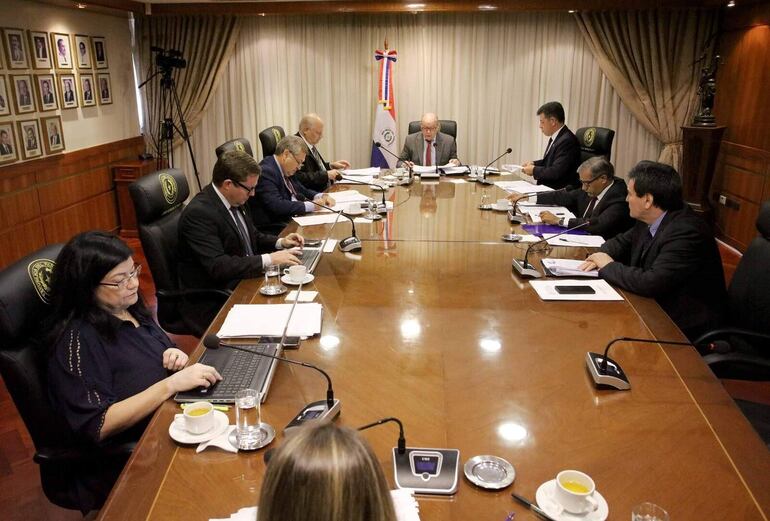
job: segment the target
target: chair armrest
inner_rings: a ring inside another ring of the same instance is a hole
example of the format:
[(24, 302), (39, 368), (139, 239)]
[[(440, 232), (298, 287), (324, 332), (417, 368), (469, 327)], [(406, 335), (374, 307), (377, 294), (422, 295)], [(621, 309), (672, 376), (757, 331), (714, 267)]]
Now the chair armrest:
[(750, 338), (760, 340), (765, 340), (770, 342), (770, 335), (749, 330), (734, 328), (724, 328), (711, 331), (704, 334), (693, 342), (693, 345), (697, 346), (711, 341), (715, 339), (722, 338), (730, 335)]
[(179, 299), (192, 296), (205, 297), (220, 297), (225, 299), (229, 298), (232, 293), (232, 290), (208, 289), (186, 289), (184, 290), (177, 290), (173, 291), (165, 290), (158, 290), (156, 294), (159, 298), (170, 299)]
[(731, 364), (739, 364), (742, 366), (749, 366), (753, 369), (759, 370), (756, 377), (739, 377), (731, 376), (729, 377), (743, 380), (748, 379), (765, 380), (767, 377), (762, 375), (770, 374), (770, 359), (751, 354), (736, 352), (728, 353), (716, 353), (703, 356), (703, 359), (710, 368), (726, 363)]

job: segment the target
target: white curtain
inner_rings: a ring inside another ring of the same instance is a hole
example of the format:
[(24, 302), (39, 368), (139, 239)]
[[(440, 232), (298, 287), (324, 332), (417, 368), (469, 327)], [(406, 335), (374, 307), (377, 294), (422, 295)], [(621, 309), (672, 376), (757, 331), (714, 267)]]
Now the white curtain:
[[(399, 141), (403, 143), (409, 122), (430, 111), (458, 122), (458, 155), (464, 163), (487, 163), (510, 146), (514, 151), (500, 163), (514, 163), (541, 158), (547, 139), (540, 133), (535, 112), (543, 102), (557, 100), (564, 104), (570, 129), (594, 125), (612, 128), (617, 132), (611, 157), (621, 177), (640, 159), (657, 159), (662, 145), (632, 117), (602, 73), (572, 17), (567, 14), (519, 13), (421, 14), (258, 17), (244, 19), (234, 53), (199, 125), (192, 132), (192, 142), (203, 185), (210, 181), (216, 146), (229, 139), (243, 136), (251, 141), (257, 159), (262, 157), (257, 133), (270, 125), (280, 125), (289, 133), (296, 133), (299, 120), (305, 112), (316, 112), (326, 121), (325, 136), (318, 147), (327, 160), (349, 159), (355, 168), (369, 166), (378, 68), (373, 56), (386, 37), (390, 48), (399, 51), (395, 68), (395, 89)], [(177, 147), (174, 163), (190, 176), (193, 169), (186, 149)]]

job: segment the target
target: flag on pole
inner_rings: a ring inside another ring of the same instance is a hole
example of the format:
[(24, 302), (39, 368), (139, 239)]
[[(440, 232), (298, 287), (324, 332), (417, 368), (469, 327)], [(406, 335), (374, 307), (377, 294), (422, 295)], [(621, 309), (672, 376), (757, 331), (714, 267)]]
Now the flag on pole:
[(393, 73), (393, 66), (397, 59), (397, 50), (388, 50), (387, 39), (384, 46), (385, 50), (375, 50), (375, 60), (380, 62), (378, 81), (379, 85), (372, 144), (371, 166), (385, 168), (396, 168), (396, 158), (378, 148), (375, 143), (379, 142), (382, 146), (394, 154), (398, 156), (398, 148)]

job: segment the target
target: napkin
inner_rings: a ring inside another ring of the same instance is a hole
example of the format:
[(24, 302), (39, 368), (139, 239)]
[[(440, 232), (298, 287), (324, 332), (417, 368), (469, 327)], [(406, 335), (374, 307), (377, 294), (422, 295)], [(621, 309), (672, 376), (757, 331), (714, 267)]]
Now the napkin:
[(237, 453), (238, 449), (231, 444), (229, 440), (229, 436), (237, 427), (231, 424), (222, 434), (208, 441), (200, 443), (196, 449), (196, 453), (199, 453), (209, 447), (218, 447), (228, 452)]

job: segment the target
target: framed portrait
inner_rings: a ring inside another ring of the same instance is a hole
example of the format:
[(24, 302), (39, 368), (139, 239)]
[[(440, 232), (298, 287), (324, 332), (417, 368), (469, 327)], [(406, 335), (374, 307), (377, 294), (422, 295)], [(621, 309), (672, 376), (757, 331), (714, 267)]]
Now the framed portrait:
[(50, 117), (41, 118), (41, 122), (43, 135), (43, 142), (45, 149), (47, 155), (65, 150), (65, 143), (63, 133), (62, 121), (60, 116), (52, 116)]
[(58, 103), (58, 99), (56, 91), (56, 86), (55, 79), (53, 74), (36, 74), (35, 77), (37, 88), (39, 111), (44, 111), (55, 110), (59, 108)]
[(111, 86), (110, 77), (109, 73), (101, 73), (97, 74), (99, 93), (99, 104), (101, 105), (112, 104), (112, 93)]
[(31, 120), (17, 121), (19, 133), (19, 140), (20, 146), (24, 159), (31, 159), (43, 155), (43, 145), (41, 142), (41, 137), (39, 123), (36, 118)]
[(59, 82), (59, 90), (62, 109), (78, 108), (77, 82), (74, 74), (58, 74)]
[(78, 69), (92, 69), (92, 63), (90, 39), (89, 36), (76, 34), (73, 37), (74, 42), (73, 51)]
[(68, 34), (64, 33), (51, 33), (51, 38), (52, 46), (51, 51), (55, 59), (55, 66), (59, 69), (72, 69), (72, 56), (70, 44), (70, 38)]
[(53, 68), (48, 41), (48, 32), (33, 31), (29, 31), (30, 56), (32, 64), (35, 69), (49, 69)]
[(80, 99), (82, 107), (96, 106), (96, 96), (94, 90), (94, 74), (79, 74), (80, 86)]
[(3, 28), (2, 30), (6, 53), (5, 56), (9, 69), (24, 69), (28, 68), (28, 64), (27, 51), (24, 36), (24, 32), (22, 29), (10, 28)]
[(35, 100), (33, 92), (33, 85), (32, 76), (28, 74), (24, 75), (11, 75), (10, 79), (13, 89), (15, 103), (16, 113), (21, 114), (35, 112), (36, 108), (35, 104)]
[(94, 62), (97, 69), (104, 69), (108, 68), (108, 63), (106, 47), (106, 41), (104, 37), (92, 37), (91, 40), (93, 45), (94, 57)]
[(14, 127), (12, 122), (4, 122), (0, 124), (0, 164), (16, 161), (20, 158), (19, 157), (16, 143)]
[(0, 116), (10, 115), (11, 113), (10, 106), (11, 108), (11, 103), (10, 99), (8, 95), (8, 89), (5, 76), (0, 74)]

